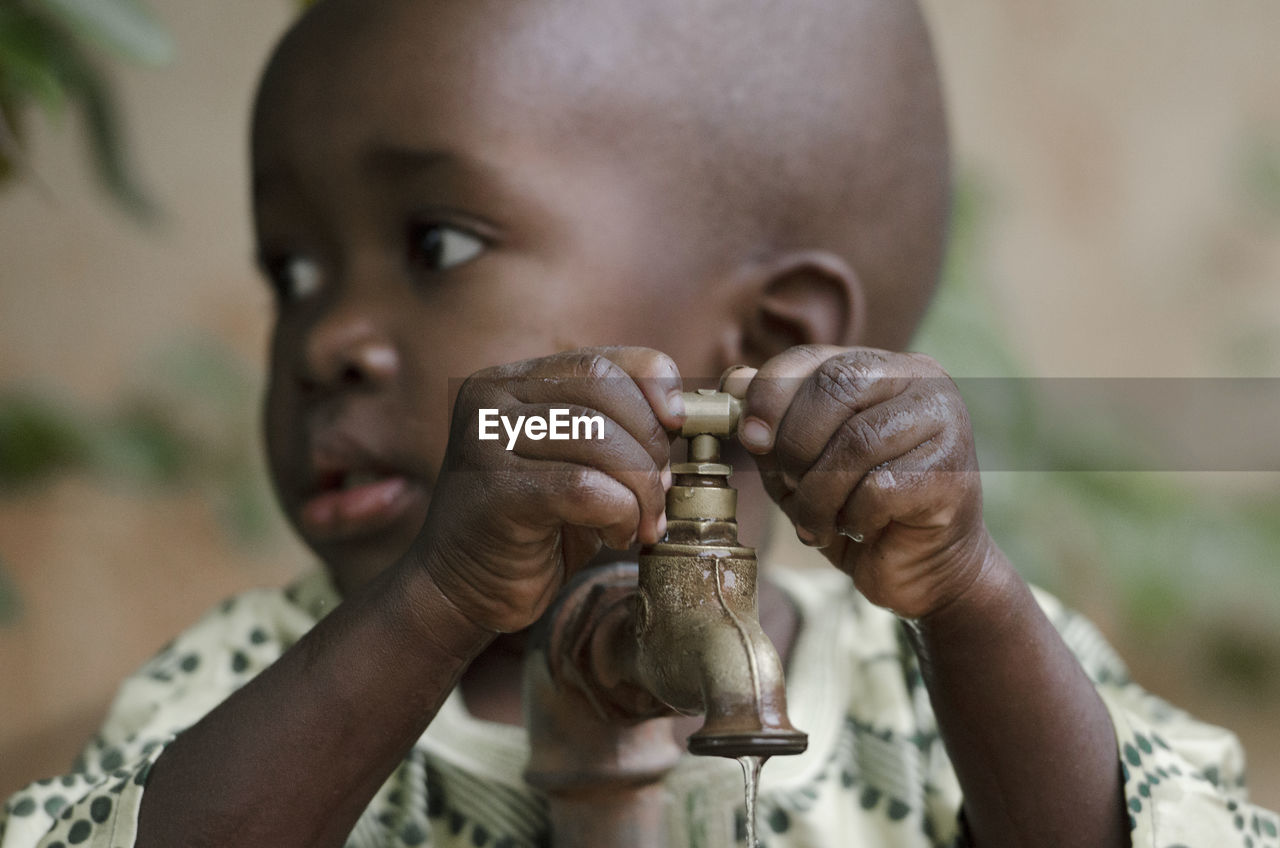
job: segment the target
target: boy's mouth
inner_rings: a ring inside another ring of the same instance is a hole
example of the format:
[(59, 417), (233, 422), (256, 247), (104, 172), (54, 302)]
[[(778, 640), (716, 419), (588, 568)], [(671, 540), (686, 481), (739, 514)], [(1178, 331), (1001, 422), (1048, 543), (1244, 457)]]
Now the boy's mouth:
[(403, 473), (363, 467), (343, 468), (330, 466), (317, 469), (312, 488), (300, 505), (298, 515), (301, 527), (307, 537), (316, 542), (344, 541), (385, 530), (404, 518), (412, 509), (418, 499), (420, 489)]

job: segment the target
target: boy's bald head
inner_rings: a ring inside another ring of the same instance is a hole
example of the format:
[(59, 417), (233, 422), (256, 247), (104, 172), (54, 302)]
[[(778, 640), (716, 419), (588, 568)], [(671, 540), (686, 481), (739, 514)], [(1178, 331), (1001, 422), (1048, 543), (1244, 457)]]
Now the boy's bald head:
[[(685, 238), (703, 252), (707, 269), (754, 262), (764, 266), (791, 252), (826, 250), (853, 268), (861, 343), (892, 348), (904, 346), (930, 298), (940, 265), (948, 201), (948, 159), (941, 97), (927, 32), (914, 0), (656, 0), (644, 3), (615, 0), (322, 0), (287, 38), (268, 71), (255, 132), (270, 124), (270, 91), (303, 76), (366, 74), (376, 83), (385, 62), (434, 64), (435, 84), (480, 90), (508, 108), (493, 111), (490, 133), (540, 134), (543, 141), (621, 158), (664, 197)], [(404, 109), (413, 109), (413, 91), (398, 94)], [(323, 96), (326, 87), (317, 81), (312, 96)]]

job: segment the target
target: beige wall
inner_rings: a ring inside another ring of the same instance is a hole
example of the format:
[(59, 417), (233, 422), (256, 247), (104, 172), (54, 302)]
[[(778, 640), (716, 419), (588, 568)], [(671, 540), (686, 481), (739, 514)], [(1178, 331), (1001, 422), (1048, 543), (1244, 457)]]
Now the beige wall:
[[(1280, 366), (1280, 213), (1251, 196), (1242, 171), (1253, 147), (1280, 144), (1280, 4), (1267, 0), (1074, 0), (1032, 5), (1002, 0), (928, 1), (949, 88), (959, 158), (989, 196), (985, 264), (1015, 345), (1034, 374), (1180, 375), (1275, 374)], [(117, 215), (92, 187), (77, 136), (37, 121), (33, 138), (38, 179), (0, 192), (0, 387), (26, 383), (50, 387), (102, 407), (137, 383), (139, 362), (183, 337), (207, 332), (255, 363), (263, 346), (268, 297), (251, 272), (245, 193), (245, 122), (253, 81), (270, 43), (292, 12), (287, 0), (153, 0), (179, 43), (179, 61), (163, 71), (128, 70), (119, 76), (138, 163), (169, 215), (158, 229), (143, 229)], [(0, 557), (24, 596), (24, 615), (0, 637), (0, 796), (21, 781), (62, 767), (98, 718), (114, 683), (211, 602), (248, 584), (278, 581), (298, 568), (299, 550), (281, 536), (246, 551), (228, 540), (199, 492), (129, 491), (97, 479), (71, 479), (19, 496), (0, 497)], [(1197, 693), (1212, 718), (1242, 722), (1254, 759), (1263, 758), (1262, 800), (1279, 805), (1274, 732), (1251, 724), (1259, 710), (1225, 705)]]
[(927, 1), (946, 70), (959, 156), (991, 194), (990, 273), (1004, 300), (1010, 330), (1035, 375), (1199, 376), (1275, 374), (1280, 363), (1280, 242), (1275, 208), (1261, 213), (1247, 183), (1247, 162), (1256, 144), (1280, 145), (1280, 55), (1275, 48), (1280, 6), (1268, 0), (1141, 0), (1117, 4), (1100, 0), (1023, 4), (1001, 0), (960, 3)]

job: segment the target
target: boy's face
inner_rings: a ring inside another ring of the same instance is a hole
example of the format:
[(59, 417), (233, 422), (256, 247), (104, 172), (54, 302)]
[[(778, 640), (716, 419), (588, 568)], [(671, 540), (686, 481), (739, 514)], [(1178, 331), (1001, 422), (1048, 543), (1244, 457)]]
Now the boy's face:
[(449, 404), (457, 381), (483, 367), (592, 344), (644, 344), (663, 349), (691, 374), (715, 373), (710, 344), (693, 331), (706, 258), (652, 178), (610, 142), (608, 119), (583, 106), (584, 93), (564, 83), (567, 58), (546, 29), (513, 18), (536, 4), (439, 3), (393, 2), (371, 4), (337, 1), (323, 4), (290, 40), (267, 76), (257, 107), (253, 139), (254, 205), (261, 262), (278, 296), (265, 421), (270, 468), (282, 505), (304, 538), (331, 566), (344, 590), (358, 586), (405, 552), (423, 522), (447, 441)]

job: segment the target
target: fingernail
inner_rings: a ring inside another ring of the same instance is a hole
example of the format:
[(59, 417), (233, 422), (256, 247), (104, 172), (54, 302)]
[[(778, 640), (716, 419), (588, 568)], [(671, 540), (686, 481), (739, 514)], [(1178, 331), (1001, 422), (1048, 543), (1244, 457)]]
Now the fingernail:
[(772, 444), (772, 429), (760, 419), (753, 417), (749, 417), (742, 422), (739, 431), (739, 437), (744, 446), (761, 450), (767, 450)]
[(659, 542), (665, 537), (667, 528), (667, 518), (664, 512), (659, 518), (657, 524), (657, 535)]
[(664, 466), (661, 472), (660, 478), (665, 492), (670, 489), (673, 483), (673, 474), (669, 463)]
[(816, 546), (817, 539), (815, 534), (804, 528), (797, 525), (795, 529), (797, 536), (801, 542), (808, 546)]
[(686, 407), (681, 391), (674, 390), (667, 395), (667, 405), (668, 413), (674, 417), (683, 417), (686, 413)]
[(721, 390), (741, 399), (744, 399), (748, 388), (757, 372), (753, 367), (740, 365), (730, 369), (721, 376), (719, 385)]

